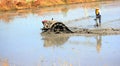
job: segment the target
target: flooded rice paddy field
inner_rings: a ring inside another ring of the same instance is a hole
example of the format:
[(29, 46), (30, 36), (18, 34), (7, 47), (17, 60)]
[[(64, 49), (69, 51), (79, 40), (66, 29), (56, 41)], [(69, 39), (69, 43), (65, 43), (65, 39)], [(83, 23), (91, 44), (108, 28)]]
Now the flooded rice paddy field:
[[(48, 19), (46, 20), (51, 20), (51, 18), (54, 18), (54, 20), (60, 21), (64, 23), (66, 25), (71, 28), (89, 28), (87, 29), (96, 28), (94, 29), (103, 28), (112, 28), (119, 29), (120, 27), (120, 14), (119, 16), (120, 8), (120, 1), (101, 1), (101, 2), (81, 3), (80, 4), (64, 5), (59, 6), (36, 9), (23, 10), (4, 12), (0, 12), (0, 66), (120, 66), (120, 62), (119, 64), (120, 58), (120, 34), (108, 35), (101, 35), (97, 34), (93, 35), (70, 34), (40, 34), (42, 33), (41, 29), (43, 26), (41, 22), (43, 20)], [(102, 19), (102, 23), (100, 27), (95, 27), (96, 22), (94, 20), (95, 16), (94, 12), (96, 7), (99, 7), (101, 11)]]

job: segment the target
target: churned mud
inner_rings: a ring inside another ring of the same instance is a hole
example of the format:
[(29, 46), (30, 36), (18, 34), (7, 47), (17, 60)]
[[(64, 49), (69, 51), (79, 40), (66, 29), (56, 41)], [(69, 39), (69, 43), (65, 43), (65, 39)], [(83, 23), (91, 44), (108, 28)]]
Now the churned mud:
[(99, 34), (103, 35), (112, 34), (120, 34), (120, 29), (108, 28), (99, 28), (87, 29), (82, 29), (82, 28), (78, 30), (74, 30), (74, 33), (83, 34)]
[[(116, 28), (93, 28), (89, 29), (83, 28), (71, 28), (70, 30), (74, 33), (68, 33), (71, 34), (76, 34), (86, 35), (89, 34), (87, 35), (92, 34), (95, 35), (93, 34), (106, 35), (115, 35), (120, 34), (120, 29)], [(47, 33), (43, 32), (46, 34), (56, 34), (56, 33), (50, 32), (45, 32)], [(61, 33), (57, 33), (58, 34), (63, 34)], [(66, 34), (67, 34), (67, 33), (66, 32)]]

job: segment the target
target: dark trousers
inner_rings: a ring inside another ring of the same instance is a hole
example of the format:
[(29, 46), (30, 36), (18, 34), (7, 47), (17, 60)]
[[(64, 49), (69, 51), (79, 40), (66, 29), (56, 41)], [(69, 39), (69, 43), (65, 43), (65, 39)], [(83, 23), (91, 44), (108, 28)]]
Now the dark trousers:
[(101, 24), (101, 15), (100, 14), (96, 14), (96, 26), (100, 26)]
[(100, 14), (96, 14), (96, 20), (99, 19), (99, 23), (101, 24), (101, 15)]

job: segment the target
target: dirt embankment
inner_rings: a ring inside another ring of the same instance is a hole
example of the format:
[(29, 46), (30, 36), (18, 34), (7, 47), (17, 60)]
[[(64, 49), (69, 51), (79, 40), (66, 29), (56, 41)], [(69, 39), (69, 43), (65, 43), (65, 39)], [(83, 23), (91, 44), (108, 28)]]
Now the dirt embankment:
[(0, 0), (0, 11), (11, 10), (25, 9), (32, 8), (36, 8), (49, 6), (53, 6), (65, 4), (69, 4), (76, 3), (87, 2), (100, 1), (98, 0)]

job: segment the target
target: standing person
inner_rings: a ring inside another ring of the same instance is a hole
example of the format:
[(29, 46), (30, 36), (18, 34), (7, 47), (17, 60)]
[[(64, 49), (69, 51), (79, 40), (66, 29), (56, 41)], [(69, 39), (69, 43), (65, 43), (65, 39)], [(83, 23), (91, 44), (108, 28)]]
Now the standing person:
[[(95, 25), (97, 26), (101, 25), (101, 16), (99, 8), (96, 8), (95, 10), (96, 18), (97, 19), (95, 19), (97, 24)], [(98, 22), (99, 19), (99, 24)]]

